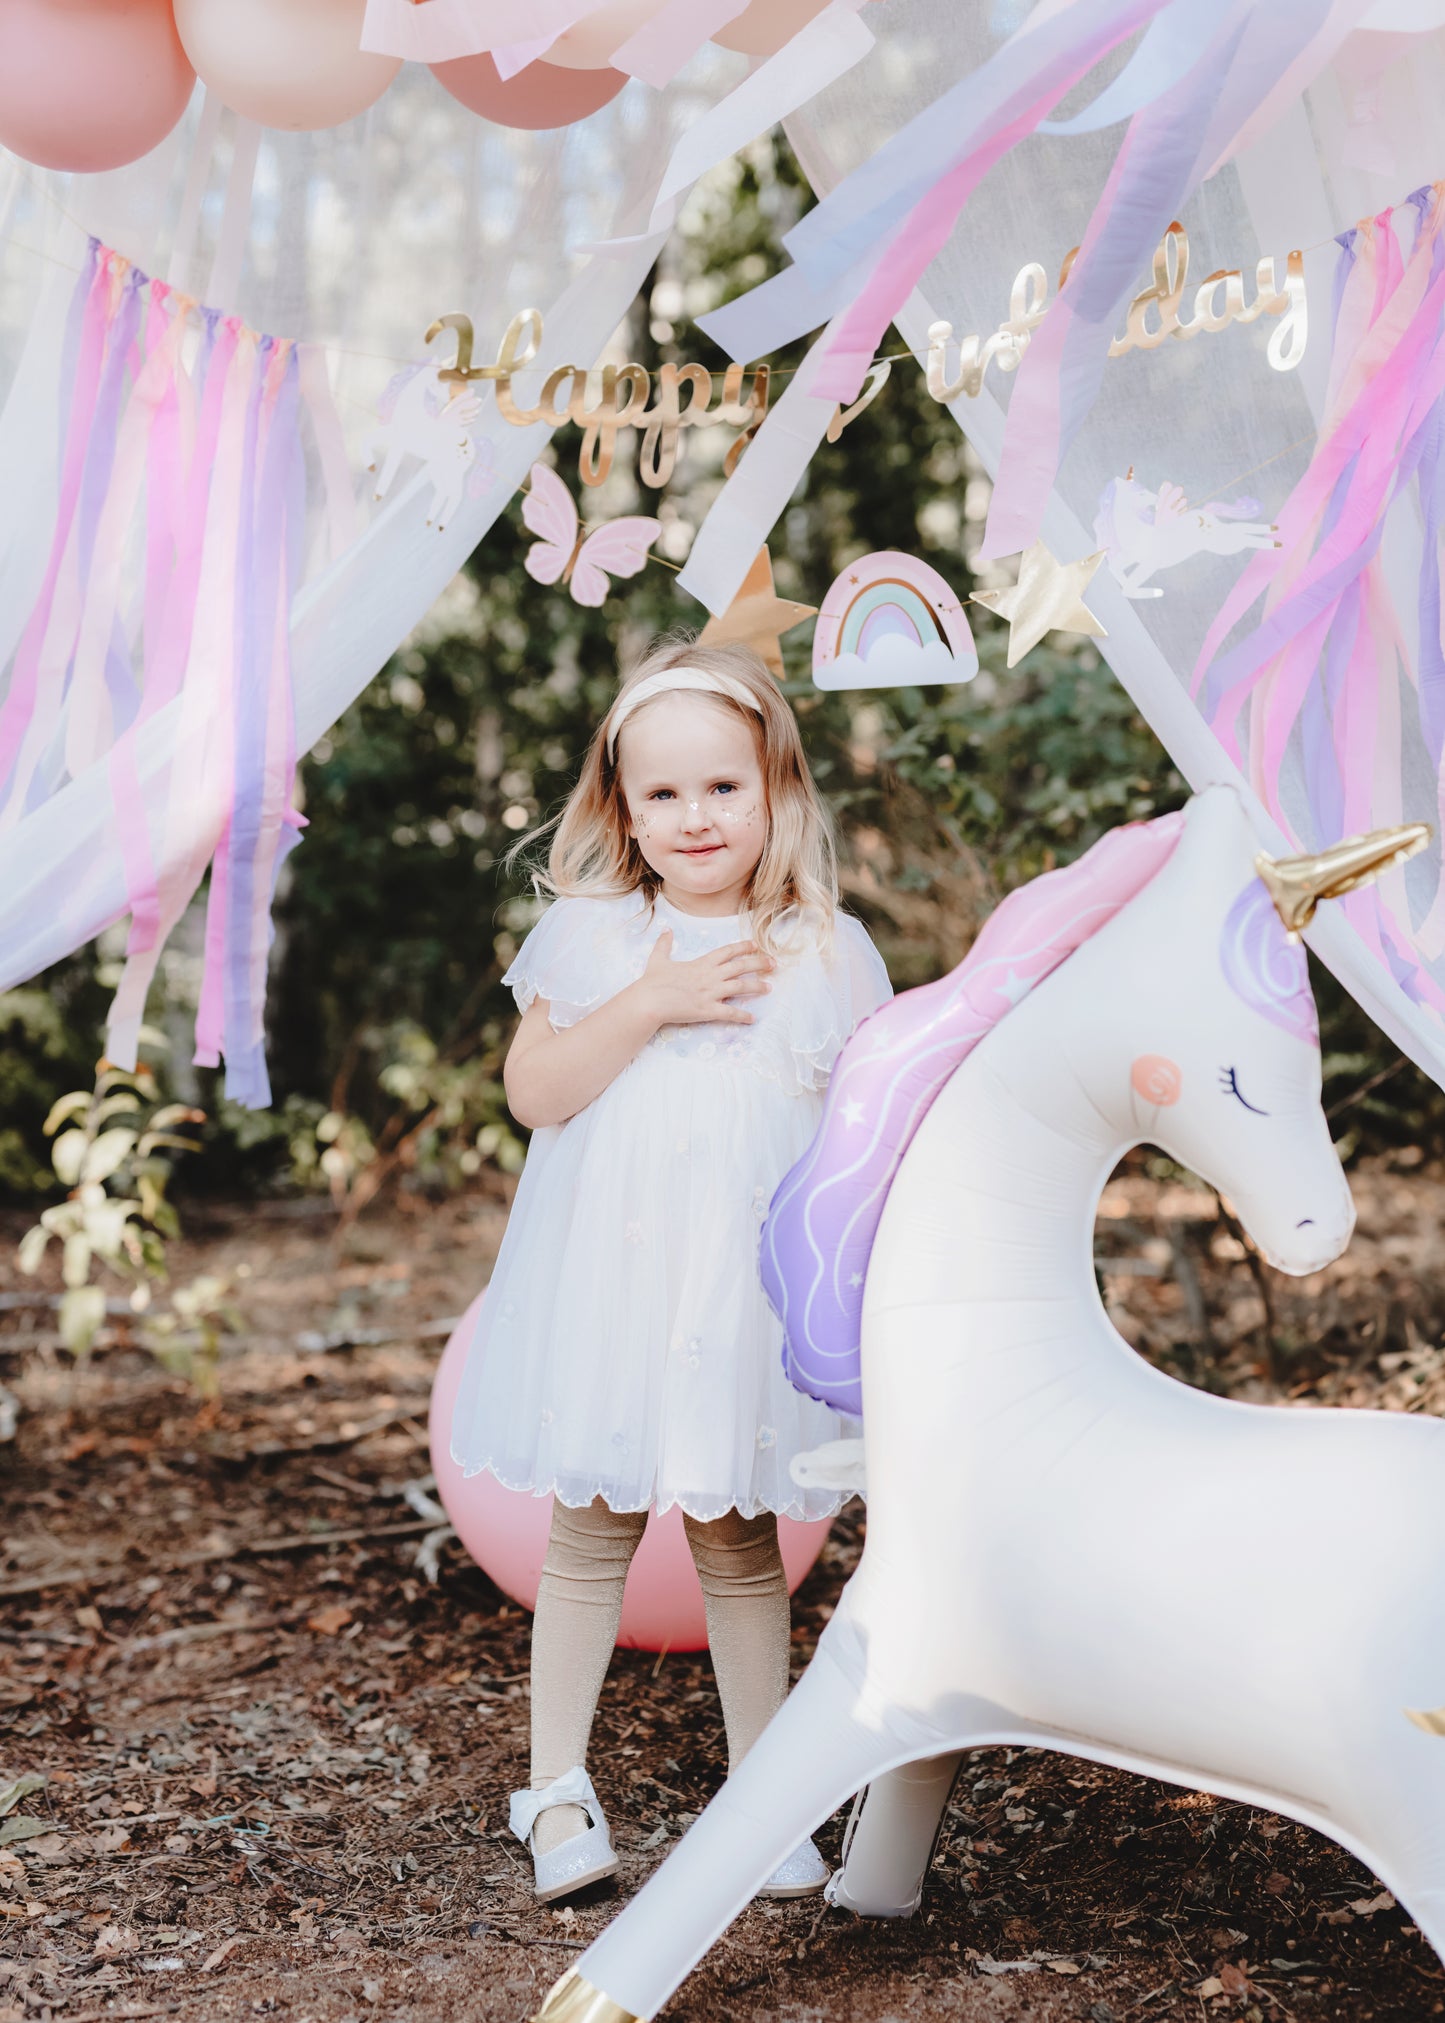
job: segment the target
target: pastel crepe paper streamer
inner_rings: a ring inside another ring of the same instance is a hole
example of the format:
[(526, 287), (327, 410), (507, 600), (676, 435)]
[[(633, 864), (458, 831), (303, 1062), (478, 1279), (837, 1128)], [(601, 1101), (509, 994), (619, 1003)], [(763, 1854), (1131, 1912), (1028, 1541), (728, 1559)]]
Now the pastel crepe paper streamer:
[(686, 563), (678, 578), (679, 587), (719, 616), (730, 607), (766, 537), (788, 503), (799, 476), (822, 443), (837, 404), (815, 396), (810, 383), (810, 367), (807, 360), (781, 396), (701, 524)]
[[(63, 348), (71, 389), (48, 562), (17, 647), (0, 723), (6, 822), (102, 761), (107, 767), (131, 924), (125, 968), (108, 1023), (110, 1057), (130, 1066), (160, 950), (215, 855), (198, 1028), (200, 1059), (226, 1058), (228, 1093), (247, 1104), (269, 1101), (262, 1046), (265, 974), (276, 873), (302, 824), (290, 802), (296, 755), (289, 655), (290, 589), (299, 576), (307, 505), (303, 412), (310, 420), (327, 486), (330, 544), (344, 541), (354, 509), (323, 359), (203, 310), (190, 364), (185, 359), (196, 306), (92, 240), (73, 300)], [(152, 717), (178, 702), (181, 726), (161, 798), (148, 804), (140, 789), (136, 739)], [(126, 559), (138, 552), (144, 564), (127, 579)]]
[[(849, 324), (847, 305), (860, 298), (877, 305), (875, 257), (866, 238), (842, 231), (822, 248), (835, 260), (855, 246), (859, 256), (850, 269), (818, 275), (802, 259), (778, 277), (700, 321), (706, 332), (736, 359), (756, 358), (830, 317), (835, 317), (793, 381), (799, 398), (779, 401), (708, 512), (679, 583), (716, 614), (725, 611), (822, 440), (838, 396), (827, 367)], [(1117, 0), (1077, 1), (1060, 23), (1034, 29), (1029, 45), (1022, 32), (896, 137), (801, 222), (817, 219), (850, 184), (858, 204), (868, 200), (861, 180), (885, 157), (898, 156), (897, 141), (926, 126), (933, 145), (956, 140), (960, 128), (976, 142), (941, 188), (926, 190), (911, 224), (914, 236), (888, 256), (888, 289), (896, 271), (928, 264), (917, 252), (926, 236), (941, 244), (968, 189), (1116, 42), (1162, 4), (1162, 0), (1137, 0), (1121, 22)], [(843, 398), (854, 399), (877, 345), (867, 339), (868, 358), (855, 360), (857, 384)], [(784, 239), (792, 251), (801, 225)]]
[[(1264, 679), (1267, 664), (1288, 652), (1295, 636), (1306, 625), (1325, 630), (1341, 596), (1377, 549), (1387, 505), (1412, 473), (1445, 380), (1444, 283), (1438, 259), (1442, 196), (1433, 193), (1409, 262), (1385, 293), (1376, 288), (1373, 317), (1341, 383), (1337, 408), (1326, 414), (1311, 464), (1278, 517), (1281, 546), (1252, 559), (1210, 627), (1195, 670), (1194, 690), (1205, 684), (1205, 711), (1232, 757), (1240, 761), (1239, 714)], [(1257, 787), (1278, 806), (1277, 782), (1287, 734), (1277, 710), (1266, 747), (1251, 762)], [(1267, 614), (1263, 622), (1226, 654), (1219, 651), (1222, 641), (1263, 592)], [(1373, 221), (1372, 233), (1393, 237), (1388, 217)], [(1372, 285), (1380, 270), (1361, 267)]]
[(825, 359), (814, 388), (843, 402), (855, 397), (885, 329), (951, 230), (959, 210), (984, 174), (1120, 39), (1157, 15), (1158, 36), (1146, 39), (1148, 63), (1118, 101), (1128, 106), (1150, 80), (1169, 81), (1163, 97), (1136, 113), (1067, 284), (1031, 342), (1011, 398), (1005, 449), (992, 499), (984, 554), (1021, 550), (1033, 541), (1058, 463), (1097, 390), (1114, 325), (1165, 226), (1198, 181), (1263, 101), (1282, 67), (1323, 46), (1320, 31), (1330, 0), (1238, 0), (1202, 45), (1197, 14), (1181, 1), (1089, 5), (1076, 3), (1048, 21), (1031, 20), (985, 64), (936, 102), (829, 195), (785, 237), (796, 266), (702, 322), (734, 358), (762, 356), (828, 317), (836, 320), (817, 348)]
[[(1335, 292), (1335, 340), (1325, 414), (1309, 467), (1279, 516), (1281, 547), (1250, 562), (1207, 634), (1192, 683), (1213, 728), (1239, 763), (1247, 711), (1250, 774), (1257, 791), (1288, 833), (1304, 844), (1400, 819), (1402, 754), (1399, 694), (1411, 674), (1377, 558), (1386, 515), (1418, 469), (1426, 534), (1420, 589), (1420, 722), (1444, 814), (1439, 609), (1439, 456), (1445, 416), (1445, 195), (1438, 189), (1415, 193), (1416, 236), (1408, 259), (1402, 259), (1389, 213), (1344, 236)], [(1351, 895), (1350, 920), (1414, 1001), (1442, 1010), (1441, 994), (1389, 914), (1410, 918), (1399, 875), (1370, 892)], [(1280, 776), (1297, 740), (1314, 836), (1300, 837), (1284, 813)], [(1427, 957), (1439, 951), (1445, 926), (1445, 898), (1437, 881), (1434, 902), (1414, 938)], [(1226, 652), (1222, 644), (1261, 595), (1265, 615)]]
[(1319, 34), (1332, 0), (1241, 0), (1221, 17), (1219, 32), (1199, 62), (1151, 106), (1133, 118), (1070, 275), (1029, 343), (1011, 395), (982, 553), (991, 558), (1024, 548), (1034, 540), (1061, 461), (1094, 401), (1105, 368), (1112, 335), (1159, 238), (1216, 161), (1231, 148), (1280, 75), (1308, 48), (1323, 49)]
[[(833, 0), (780, 50), (760, 63), (723, 99), (684, 130), (659, 180), (648, 219), (640, 231), (582, 247), (582, 251), (617, 253), (634, 248), (645, 239), (672, 228), (683, 196), (702, 175), (810, 100), (870, 53), (875, 37), (858, 16), (863, 0)], [(826, 320), (826, 311), (807, 327)]]
[(655, 88), (664, 88), (717, 31), (744, 12), (749, 0), (664, 0), (662, 7), (611, 54), (611, 65)]
[(602, 0), (367, 0), (360, 41), (362, 50), (431, 64), (532, 42), (544, 47), (599, 7)]
[(783, 237), (795, 265), (701, 320), (701, 327), (736, 360), (763, 357), (846, 309), (918, 205), (950, 174), (1033, 107), (1037, 120), (1110, 49), (1159, 12), (1166, 0), (1076, 0), (1059, 17), (1017, 31), (991, 58), (951, 88), (841, 182)]
[(810, 1396), (854, 1416), (862, 1411), (860, 1344), (864, 1290), (870, 1258), (888, 1189), (925, 1115), (958, 1066), (1004, 1015), (1137, 894), (1171, 856), (1184, 827), (1182, 813), (1110, 831), (1075, 864), (1042, 877), (1013, 894), (993, 913), (965, 960), (944, 979), (900, 995), (866, 1019), (845, 1046), (833, 1070), (819, 1129), (809, 1149), (777, 1188), (760, 1237), (760, 1270), (765, 1291), (784, 1328), (783, 1364), (792, 1383)]
[(9, 825), (23, 812), (24, 789), (29, 780), (20, 771), (28, 734), (34, 726), (41, 683), (41, 656), (54, 605), (61, 566), (69, 545), (90, 438), (90, 427), (99, 388), (108, 324), (112, 262), (93, 242), (75, 296), (75, 377), (64, 447), (54, 536), (44, 578), (16, 652), (9, 689), (0, 712), (0, 825)]

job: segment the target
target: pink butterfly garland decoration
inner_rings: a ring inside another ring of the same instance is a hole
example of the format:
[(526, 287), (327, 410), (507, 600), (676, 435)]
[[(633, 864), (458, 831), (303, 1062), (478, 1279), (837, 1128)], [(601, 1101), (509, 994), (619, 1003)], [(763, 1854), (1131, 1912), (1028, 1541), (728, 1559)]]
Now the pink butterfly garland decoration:
[(548, 466), (538, 463), (530, 471), (530, 490), (523, 498), (522, 513), (525, 526), (540, 538), (525, 554), (526, 572), (543, 584), (566, 583), (575, 602), (593, 608), (603, 605), (610, 587), (609, 575), (626, 578), (640, 573), (648, 558), (648, 551), (663, 530), (659, 520), (642, 516), (624, 517), (582, 533), (575, 503), (565, 484)]

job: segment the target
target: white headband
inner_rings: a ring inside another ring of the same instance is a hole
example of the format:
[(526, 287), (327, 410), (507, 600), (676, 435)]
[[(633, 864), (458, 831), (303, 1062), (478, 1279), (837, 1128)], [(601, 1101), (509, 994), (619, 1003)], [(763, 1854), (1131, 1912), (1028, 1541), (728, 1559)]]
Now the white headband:
[(762, 706), (744, 683), (730, 676), (684, 665), (662, 670), (647, 677), (623, 693), (614, 704), (606, 744), (608, 759), (615, 757), (618, 734), (628, 716), (639, 707), (661, 694), (678, 691), (688, 691), (721, 695), (762, 716)]

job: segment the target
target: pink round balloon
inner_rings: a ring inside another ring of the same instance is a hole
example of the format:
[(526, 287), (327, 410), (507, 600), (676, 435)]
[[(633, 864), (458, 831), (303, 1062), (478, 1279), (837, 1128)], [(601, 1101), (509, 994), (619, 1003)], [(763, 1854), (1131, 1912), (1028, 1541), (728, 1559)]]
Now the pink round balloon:
[(365, 0), (224, 0), (175, 0), (175, 19), (185, 51), (198, 74), (232, 111), (266, 126), (286, 130), (315, 130), (337, 126), (361, 114), (383, 94), (400, 69), (402, 59), (360, 50)]
[(159, 144), (181, 119), (196, 79), (177, 36), (170, 0), (0, 0), (0, 143), (39, 167), (82, 172), (104, 172), (138, 159)]
[(711, 39), (721, 47), (755, 56), (774, 54), (822, 10), (828, 0), (752, 0), (743, 12), (714, 33)]
[(640, 27), (659, 11), (664, 0), (604, 0), (602, 4), (560, 35), (547, 51), (547, 62), (567, 68), (586, 69), (606, 65), (617, 50)]
[(626, 74), (609, 68), (576, 70), (537, 60), (509, 79), (502, 80), (489, 53), (433, 64), (433, 73), (453, 97), (470, 110), (495, 123), (526, 130), (543, 130), (569, 125), (590, 115), (617, 95), (627, 81)]
[[(467, 1478), (450, 1455), (450, 1427), (470, 1333), (465, 1319), (447, 1344), (434, 1381), (429, 1414), (430, 1453), (441, 1502), (468, 1553), (503, 1593), (529, 1609), (534, 1608), (550, 1529), (553, 1497), (508, 1490), (487, 1472)], [(677, 1506), (661, 1517), (653, 1510), (629, 1572), (618, 1639), (619, 1648), (691, 1651), (707, 1647), (703, 1600)], [(791, 1593), (816, 1562), (831, 1525), (828, 1518), (808, 1523), (780, 1518), (780, 1547)]]

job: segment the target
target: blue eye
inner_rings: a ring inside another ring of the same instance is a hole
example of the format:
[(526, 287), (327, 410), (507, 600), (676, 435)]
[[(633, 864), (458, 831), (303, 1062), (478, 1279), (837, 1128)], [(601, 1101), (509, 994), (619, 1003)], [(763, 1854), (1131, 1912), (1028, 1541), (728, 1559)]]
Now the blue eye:
[(1238, 1085), (1237, 1070), (1233, 1067), (1221, 1068), (1220, 1075), (1221, 1086), (1225, 1093), (1233, 1095), (1243, 1107), (1255, 1114), (1263, 1116), (1270, 1114), (1247, 1100)]

